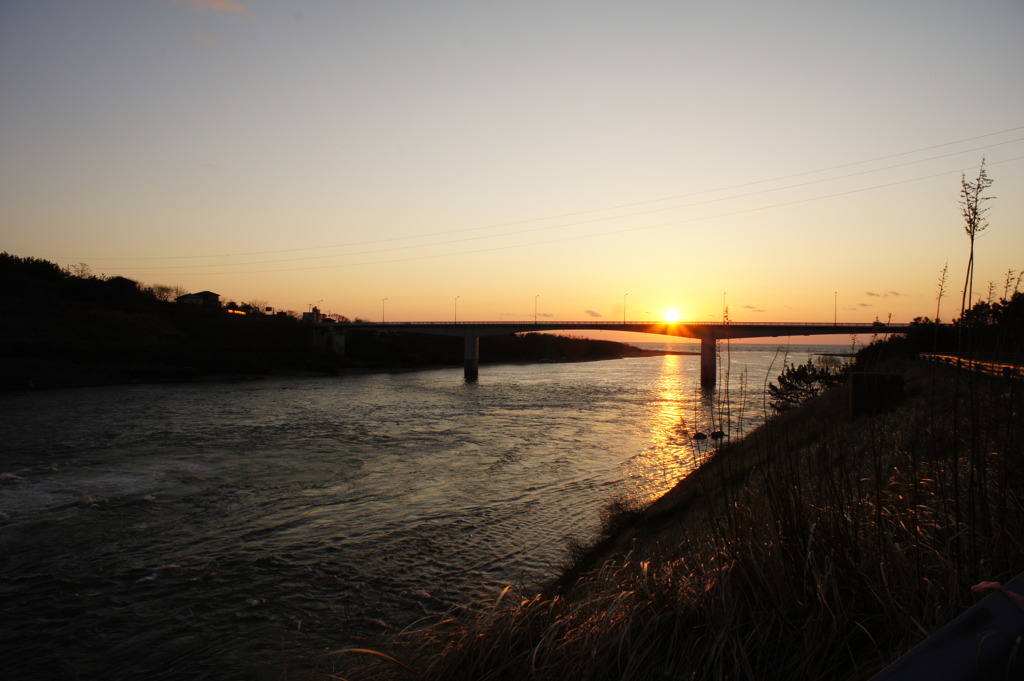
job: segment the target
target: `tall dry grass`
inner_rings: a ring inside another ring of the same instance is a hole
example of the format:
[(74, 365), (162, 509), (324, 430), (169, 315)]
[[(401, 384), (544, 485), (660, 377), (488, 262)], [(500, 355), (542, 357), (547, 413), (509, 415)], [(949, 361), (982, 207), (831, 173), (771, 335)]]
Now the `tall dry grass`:
[(560, 582), (538, 593), (509, 588), (489, 602), (414, 625), (360, 651), (343, 651), (329, 657), (330, 678), (422, 680), (585, 679), (864, 679), (880, 669), (976, 601), (968, 586), (983, 580), (1004, 580), (1024, 569), (1024, 410), (1019, 383), (964, 373), (946, 366), (905, 363), (887, 367), (905, 375), (907, 399), (887, 415), (850, 419), (847, 388), (842, 386), (772, 420), (743, 440), (726, 447), (643, 514), (627, 507), (610, 516), (600, 551), (580, 551)]

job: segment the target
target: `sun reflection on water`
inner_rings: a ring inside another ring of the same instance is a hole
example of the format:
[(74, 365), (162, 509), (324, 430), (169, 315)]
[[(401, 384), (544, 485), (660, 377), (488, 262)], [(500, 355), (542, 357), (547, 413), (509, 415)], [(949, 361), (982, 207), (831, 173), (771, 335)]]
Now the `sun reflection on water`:
[(641, 503), (648, 503), (663, 494), (702, 463), (717, 445), (708, 435), (716, 430), (714, 415), (714, 392), (701, 390), (696, 377), (684, 373), (682, 356), (665, 354), (654, 390), (659, 394), (643, 427), (650, 438), (647, 447), (624, 464), (624, 471), (634, 485), (632, 496)]

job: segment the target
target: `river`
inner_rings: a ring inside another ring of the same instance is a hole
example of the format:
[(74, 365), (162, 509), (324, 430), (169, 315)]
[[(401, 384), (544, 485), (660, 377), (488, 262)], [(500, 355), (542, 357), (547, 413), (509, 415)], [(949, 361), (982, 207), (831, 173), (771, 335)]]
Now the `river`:
[[(724, 379), (713, 393), (698, 388), (699, 357), (672, 355), (586, 363), (482, 366), (478, 383), (465, 383), (460, 369), (356, 375), (41, 391), (0, 395), (0, 658), (7, 679), (308, 679), (324, 652), (486, 595), (514, 582), (535, 583), (557, 572), (569, 537), (590, 538), (604, 506), (617, 495), (647, 501), (663, 493), (707, 454), (712, 440), (694, 440), (694, 431), (741, 434), (763, 421), (765, 379), (778, 375), (783, 359), (776, 346), (732, 346), (723, 356)], [(788, 360), (803, 363), (811, 352), (842, 348), (793, 345)]]

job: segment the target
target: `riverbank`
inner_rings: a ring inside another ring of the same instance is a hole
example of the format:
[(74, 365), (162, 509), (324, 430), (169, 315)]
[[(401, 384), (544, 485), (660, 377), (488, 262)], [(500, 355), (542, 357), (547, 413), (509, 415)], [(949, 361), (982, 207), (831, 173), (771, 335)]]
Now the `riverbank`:
[(905, 399), (885, 414), (851, 417), (849, 386), (840, 386), (770, 421), (743, 440), (722, 448), (713, 459), (646, 510), (613, 504), (600, 538), (576, 552), (561, 578), (544, 589), (510, 588), (488, 603), (411, 627), (383, 641), (366, 642), (377, 653), (346, 652), (328, 658), (340, 677), (367, 679), (654, 679), (658, 678), (859, 679), (869, 678), (978, 600), (969, 587), (983, 581), (1007, 581), (1024, 567), (1024, 403), (1019, 382), (957, 371), (954, 367), (905, 360), (888, 362), (883, 369), (903, 376)]

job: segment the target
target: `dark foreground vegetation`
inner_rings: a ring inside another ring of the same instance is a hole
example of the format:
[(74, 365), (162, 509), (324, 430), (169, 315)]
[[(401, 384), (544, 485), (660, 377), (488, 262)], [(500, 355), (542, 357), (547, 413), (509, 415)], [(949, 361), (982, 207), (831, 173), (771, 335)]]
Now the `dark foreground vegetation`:
[[(723, 447), (710, 461), (648, 509), (632, 508), (621, 500), (610, 506), (603, 533), (588, 547), (576, 548), (562, 577), (544, 588), (512, 587), (486, 603), (413, 624), (383, 640), (331, 655), (323, 662), (332, 678), (433, 680), (614, 679), (865, 679), (878, 672), (980, 599), (969, 587), (983, 581), (1007, 581), (1024, 569), (1024, 392), (1020, 378), (989, 375), (921, 359), (920, 350), (947, 349), (968, 335), (976, 346), (1005, 358), (1021, 353), (1024, 295), (999, 302), (1005, 316), (961, 329), (943, 329), (922, 321), (909, 335), (875, 343), (860, 354), (853, 371), (901, 376), (902, 388), (880, 413), (852, 417), (850, 381), (798, 399), (744, 440)], [(1008, 674), (985, 678), (1023, 678), (1022, 657), (995, 662)]]
[[(292, 313), (265, 314), (262, 304), (193, 305), (175, 302), (175, 294), (186, 293), (163, 286), (144, 286), (128, 278), (74, 274), (44, 260), (0, 253), (0, 287), (4, 292), (4, 303), (0, 310), (0, 390), (200, 379), (205, 377), (250, 376), (295, 372), (335, 373), (360, 370), (386, 370), (462, 364), (462, 339), (358, 330), (358, 323), (338, 325), (346, 328), (346, 355), (334, 355), (313, 324)], [(580, 361), (644, 354), (641, 350), (617, 343), (539, 334), (481, 340), (482, 362)]]

